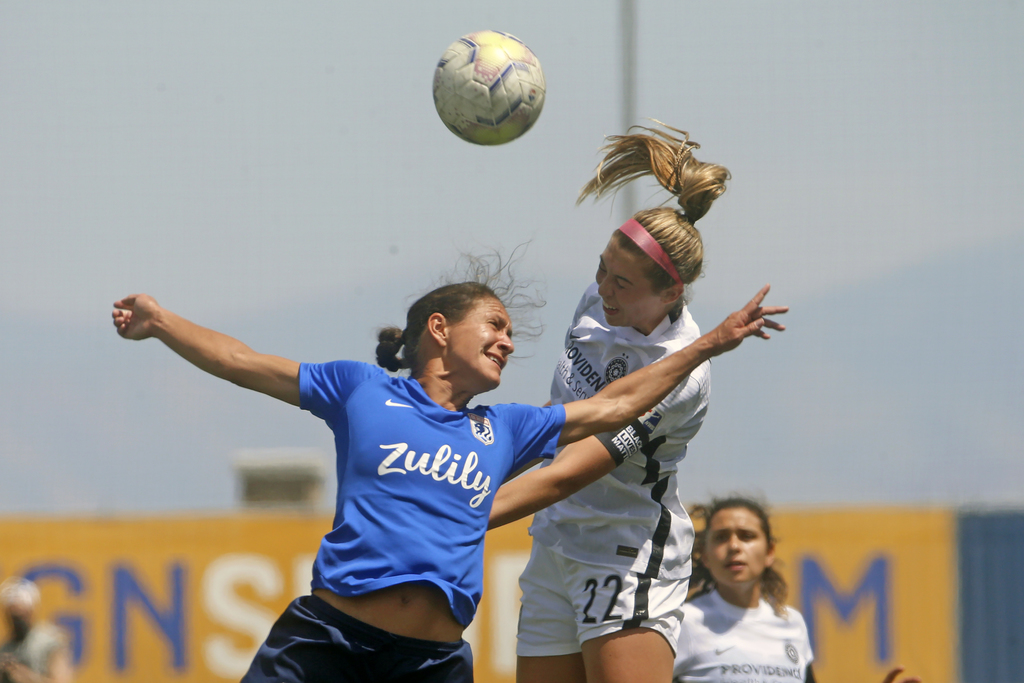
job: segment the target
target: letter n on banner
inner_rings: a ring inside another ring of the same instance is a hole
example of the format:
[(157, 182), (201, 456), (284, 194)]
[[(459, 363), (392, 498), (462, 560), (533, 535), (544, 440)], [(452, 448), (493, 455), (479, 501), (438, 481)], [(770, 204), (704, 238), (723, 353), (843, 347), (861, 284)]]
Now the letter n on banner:
[(159, 609), (149, 595), (140, 584), (131, 568), (125, 565), (115, 565), (113, 573), (113, 638), (115, 666), (118, 671), (124, 671), (128, 666), (128, 608), (133, 603), (137, 604), (158, 628), (160, 633), (171, 647), (173, 669), (183, 671), (186, 667), (185, 641), (184, 566), (178, 563), (174, 563), (169, 566), (169, 606), (163, 610)]

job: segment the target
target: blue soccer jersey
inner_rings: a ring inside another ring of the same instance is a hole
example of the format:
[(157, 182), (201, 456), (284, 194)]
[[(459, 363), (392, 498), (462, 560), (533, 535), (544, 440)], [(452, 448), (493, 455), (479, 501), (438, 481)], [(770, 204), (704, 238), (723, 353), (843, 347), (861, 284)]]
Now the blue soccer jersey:
[(483, 542), (494, 492), (510, 474), (535, 458), (552, 457), (566, 417), (563, 406), (538, 407), (516, 404), (481, 406), (451, 412), (434, 402), (416, 380), (392, 376), (371, 365), (349, 361), (300, 365), (301, 407), (324, 420), (334, 432), (337, 452), (338, 497), (333, 530), (323, 538), (314, 566), (312, 586), (351, 597), (405, 582), (430, 582), (447, 594), (455, 618), (463, 625), (470, 624), (483, 591)]

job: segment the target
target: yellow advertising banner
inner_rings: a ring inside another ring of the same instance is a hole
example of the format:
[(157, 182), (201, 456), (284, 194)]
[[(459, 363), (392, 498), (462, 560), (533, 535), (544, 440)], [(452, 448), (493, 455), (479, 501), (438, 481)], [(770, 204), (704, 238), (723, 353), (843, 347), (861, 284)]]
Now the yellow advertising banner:
[[(239, 680), (276, 617), (295, 596), (308, 593), (312, 560), (320, 538), (330, 528), (330, 517), (252, 513), (224, 516), (135, 519), (0, 519), (0, 579), (17, 574), (35, 579), (43, 596), (39, 616), (62, 626), (69, 635), (80, 683), (179, 681), (183, 683)], [(808, 511), (776, 514), (775, 522), (792, 602), (805, 613), (815, 643), (817, 680), (827, 683), (878, 681), (891, 665), (901, 663), (930, 683), (953, 683), (955, 667), (955, 575), (952, 513), (894, 510), (852, 511), (842, 512)], [(491, 532), (487, 537), (484, 600), (466, 636), (474, 648), (476, 679), (482, 683), (512, 683), (515, 679), (515, 642), (519, 594), (517, 579), (529, 556), (530, 540), (524, 522)]]
[(815, 678), (823, 683), (861, 683), (882, 680), (885, 672), (898, 664), (929, 683), (955, 683), (957, 679), (957, 580), (954, 512), (944, 510), (862, 509), (839, 511), (795, 511), (773, 515), (774, 532), (780, 539), (776, 552), (790, 587), (789, 602), (800, 609), (807, 622), (815, 654)]
[(296, 595), (308, 593), (312, 562), (320, 537), (330, 529), (330, 518), (274, 514), (208, 518), (171, 518), (136, 520), (29, 520), (0, 522), (0, 576), (21, 575), (34, 579), (41, 590), (41, 616), (64, 627), (71, 639), (79, 683), (239, 680), (277, 615)]

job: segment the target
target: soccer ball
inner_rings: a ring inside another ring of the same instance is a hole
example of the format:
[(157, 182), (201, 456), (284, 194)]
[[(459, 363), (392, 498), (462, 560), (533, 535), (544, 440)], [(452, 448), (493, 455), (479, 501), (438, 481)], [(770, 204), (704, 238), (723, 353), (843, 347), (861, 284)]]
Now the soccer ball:
[(464, 140), (481, 145), (494, 145), (506, 143), (522, 135), (537, 121), (544, 103), (545, 79), (538, 59), (526, 45), (510, 34), (492, 31), (479, 31), (462, 37), (447, 48), (437, 65), (433, 83), (433, 97), (439, 116), (449, 129)]

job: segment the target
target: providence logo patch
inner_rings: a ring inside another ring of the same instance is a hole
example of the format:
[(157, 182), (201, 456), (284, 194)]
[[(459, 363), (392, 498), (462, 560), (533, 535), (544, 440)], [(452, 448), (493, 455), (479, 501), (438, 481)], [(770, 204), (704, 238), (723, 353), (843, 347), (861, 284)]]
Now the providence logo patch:
[(629, 371), (628, 362), (625, 357), (621, 356), (610, 361), (605, 370), (605, 378), (608, 383), (612, 382), (626, 375)]
[(799, 662), (799, 656), (796, 648), (792, 643), (786, 642), (785, 645), (785, 652), (788, 658), (795, 664)]

